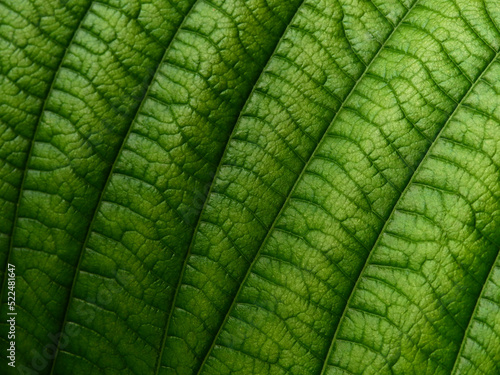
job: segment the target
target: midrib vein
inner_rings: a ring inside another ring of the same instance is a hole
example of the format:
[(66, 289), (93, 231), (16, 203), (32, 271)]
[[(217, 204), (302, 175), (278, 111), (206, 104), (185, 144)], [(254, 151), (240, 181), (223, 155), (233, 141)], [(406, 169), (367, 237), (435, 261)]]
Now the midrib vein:
[(425, 161), (437, 143), (443, 132), (455, 115), (458, 110), (490, 67), (496, 60), (500, 53), (498, 51), (482, 71), (475, 81), (473, 81), (469, 88), (456, 105), (446, 121), (443, 125), (424, 155), (419, 162), (417, 167), (405, 187), (396, 200), (396, 201), (379, 234), (366, 259), (361, 270), (357, 275), (356, 282), (350, 292), (348, 300), (343, 309), (328, 351), (324, 361), (323, 367), (319, 375), (324, 375), (327, 366), (328, 360), (333, 350), (333, 348), (350, 303), (353, 297), (354, 293), (358, 286), (362, 275), (370, 262), (374, 250), (378, 245), (390, 222), (396, 210), (399, 203), (406, 193), (412, 184), (414, 179), (417, 175)]
[(269, 239), (276, 225), (278, 220), (288, 205), (292, 195), (310, 163), (314, 158), (320, 146), (323, 142), (333, 124), (360, 83), (389, 40), (403, 22), (414, 8), (419, 0), (417, 0), (408, 10), (386, 38), (384, 42), (370, 61), (365, 67), (363, 71), (341, 104), (341, 105), (324, 131), (310, 156), (304, 165), (302, 169), (288, 193), (286, 198), (268, 230), (266, 235), (257, 251), (242, 280), (239, 287), (234, 296), (230, 306), (211, 344), (197, 373), (199, 375), (212, 351), (222, 330), (235, 306), (238, 297), (256, 262), (259, 257), (261, 251)]
[(52, 77), (49, 88), (45, 96), (33, 133), (33, 135), (29, 143), (27, 156), (25, 160), (23, 173), (19, 187), (19, 191), (15, 205), (14, 216), (8, 247), (6, 261), (4, 268), (4, 275), (0, 291), (0, 305), (2, 302), (5, 283), (7, 276), (7, 267), (10, 261), (16, 230), (17, 224), (19, 217), (19, 208), (22, 198), (24, 190), (24, 186), (27, 174), (29, 163), (31, 159), (36, 137), (39, 130), (41, 121), (46, 108), (47, 103), (50, 97), (68, 51), (70, 46), (71, 46), (78, 31), (81, 27), (92, 6), (94, 0), (91, 0), (86, 9), (82, 12), (82, 16), (77, 25), (67, 44), (56, 69)]
[[(195, 242), (196, 236), (201, 220), (202, 215), (205, 211), (208, 200), (208, 198), (212, 192), (215, 179), (218, 175), (228, 149), (229, 144), (233, 136), (238, 123), (240, 122), (242, 115), (249, 104), (249, 100), (252, 96), (257, 88), (258, 84), (281, 43), (286, 33), (293, 23), (293, 22), (305, 0), (301, 0), (295, 12), (286, 26), (276, 44), (274, 49), (263, 66), (252, 85), (252, 89), (248, 95), (230, 134), (216, 170), (210, 182), (210, 187), (207, 193), (202, 207), (198, 216), (196, 225), (192, 233), (191, 240), (182, 265), (170, 310), (168, 314), (158, 358), (155, 375), (158, 375), (161, 365), (161, 361), (167, 337), (177, 298), (182, 282), (183, 276), (193, 247)], [(199, 370), (203, 367), (203, 362)]]
[[(92, 231), (92, 228), (102, 203), (104, 195), (110, 182), (114, 169), (126, 143), (131, 133), (133, 123), (135, 122), (148, 96), (152, 83), (155, 81), (161, 67), (172, 45), (189, 14), (198, 0), (196, 0), (190, 7), (185, 14), (178, 28), (165, 49), (163, 54), (156, 67), (154, 74), (153, 73), (145, 86), (147, 87), (142, 97), (138, 106), (129, 123), (127, 131), (122, 141), (107, 175), (105, 183), (98, 197), (98, 200), (94, 209), (91, 220), (88, 225), (83, 243), (80, 249), (80, 253), (70, 289), (70, 294), (65, 307), (65, 312), (63, 320), (60, 326), (60, 332), (64, 332), (64, 328), (67, 322), (68, 314), (70, 303), (73, 297), (74, 289), (78, 279), (79, 270), (83, 255)], [(61, 334), (58, 339), (55, 355), (52, 361), (50, 375), (53, 374), (58, 355), (60, 351)]]

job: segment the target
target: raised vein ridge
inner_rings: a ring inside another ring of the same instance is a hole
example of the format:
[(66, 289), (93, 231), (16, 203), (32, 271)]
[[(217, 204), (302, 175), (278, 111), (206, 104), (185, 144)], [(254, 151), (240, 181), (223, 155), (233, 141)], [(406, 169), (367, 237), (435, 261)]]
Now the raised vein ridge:
[[(116, 163), (131, 132), (132, 126), (141, 110), (144, 102), (147, 97), (152, 84), (154, 81), (165, 58), (183, 23), (197, 2), (195, 0), (183, 17), (181, 24), (165, 49), (161, 58), (154, 72), (150, 77), (146, 85), (147, 88), (140, 99), (140, 103), (138, 106), (129, 123), (127, 131), (122, 141), (107, 175), (105, 183), (99, 195), (97, 203), (93, 211), (93, 214), (86, 231), (85, 238), (81, 248), (71, 287), (70, 288), (70, 292), (65, 309), (64, 317), (60, 327), (62, 332), (64, 331), (64, 326), (66, 325), (70, 303), (73, 297), (74, 288), (77, 281), (81, 262), (91, 233), (94, 222), (102, 202), (103, 197), (111, 179)], [(51, 367), (50, 375), (52, 375), (55, 368), (55, 364), (60, 350), (60, 344), (62, 335), (60, 335), (58, 339), (56, 350)]]
[(397, 208), (398, 204), (405, 195), (424, 162), (436, 144), (441, 135), (464, 101), (466, 100), (477, 84), (495, 61), (499, 55), (498, 51), (482, 71), (480, 75), (473, 81), (469, 88), (456, 105), (454, 109), (444, 124), (419, 162), (417, 167), (403, 190), (398, 197), (377, 238), (370, 250), (370, 251), (363, 266), (356, 279), (356, 282), (351, 290), (349, 297), (343, 309), (333, 337), (331, 343), (330, 347), (325, 358), (323, 367), (320, 373), (322, 375), (325, 373), (327, 366), (328, 360), (333, 350), (341, 326), (346, 314), (350, 302), (366, 268), (369, 263), (374, 250), (380, 241)]
[(4, 269), (4, 275), (1, 286), (0, 293), (0, 304), (3, 299), (3, 294), (5, 282), (7, 278), (7, 274), (6, 270), (9, 263), (13, 246), (13, 242), (16, 231), (19, 209), (27, 173), (29, 163), (32, 153), (37, 133), (49, 98), (53, 90), (55, 82), (58, 76), (70, 46), (73, 42), (76, 34), (81, 27), (93, 3), (93, 0), (91, 0), (85, 10), (82, 12), (82, 16), (77, 26), (71, 36), (52, 78), (49, 88), (44, 98), (42, 108), (38, 117), (30, 144), (25, 163), (22, 177), (18, 192), (17, 201), (15, 205), (14, 219), (12, 225), (12, 232), (9, 241), (5, 266)]
[(459, 350), (457, 352), (450, 375), (456, 374), (458, 370), (459, 360), (464, 349), (466, 344), (468, 335), (471, 329), (472, 324), (475, 316), (479, 307), (480, 302), (485, 291), (487, 285), (495, 269), (495, 267), (500, 258), (500, 246), (488, 273), (487, 277), (485, 279), (482, 287), (475, 304), (466, 327), (464, 331), (463, 336)]
[(227, 152), (229, 143), (233, 135), (237, 123), (240, 121), (241, 115), (248, 103), (248, 99), (251, 97), (255, 90), (258, 82), (275, 53), (283, 38), (293, 21), (305, 0), (302, 0), (288, 24), (284, 29), (282, 34), (278, 40), (272, 53), (271, 53), (252, 86), (252, 89), (248, 95), (244, 105), (233, 127), (221, 157), (219, 163), (210, 183), (210, 187), (205, 197), (205, 200), (196, 220), (196, 224), (191, 239), (188, 250), (185, 255), (182, 267), (179, 276), (177, 285), (175, 291), (170, 310), (168, 314), (161, 345), (158, 360), (156, 366), (156, 370), (155, 374), (158, 374), (161, 364), (161, 360), (167, 337), (170, 324), (179, 290), (182, 284), (182, 280), (187, 264), (201, 220), (202, 214), (205, 210), (208, 199), (207, 199), (212, 191), (215, 178), (218, 174), (225, 156)]
[(404, 15), (385, 40), (368, 64), (365, 64), (365, 67), (362, 73), (341, 104), (330, 123), (324, 131), (309, 158), (304, 165), (294, 184), (288, 193), (286, 198), (267, 232), (266, 236), (262, 242), (246, 272), (246, 273), (238, 289), (233, 298), (230, 306), (215, 336), (207, 353), (197, 374), (199, 375), (215, 345), (218, 338), (235, 305), (238, 296), (256, 261), (257, 260), (262, 249), (268, 240), (279, 218), (286, 207), (290, 199), (292, 194), (311, 161), (328, 133), (329, 130), (339, 114), (342, 110), (356, 88), (368, 71), (372, 64), (374, 62), (386, 45), (388, 41), (394, 33), (404, 21), (418, 2), (418, 0), (405, 12)]

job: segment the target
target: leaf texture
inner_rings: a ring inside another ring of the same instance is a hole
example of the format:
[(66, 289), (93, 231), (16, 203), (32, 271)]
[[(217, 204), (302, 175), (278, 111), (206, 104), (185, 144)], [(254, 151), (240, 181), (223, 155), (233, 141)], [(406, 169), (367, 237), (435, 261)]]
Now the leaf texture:
[(3, 280), (0, 331), (3, 350), (9, 347), (7, 263), (16, 266), (16, 369), (4, 355), (0, 365), (9, 374), (150, 374), (154, 375), (247, 374), (495, 374), (500, 372), (500, 80), (500, 3), (496, 0), (173, 0), (27, 1), (0, 0), (0, 87), (0, 260)]

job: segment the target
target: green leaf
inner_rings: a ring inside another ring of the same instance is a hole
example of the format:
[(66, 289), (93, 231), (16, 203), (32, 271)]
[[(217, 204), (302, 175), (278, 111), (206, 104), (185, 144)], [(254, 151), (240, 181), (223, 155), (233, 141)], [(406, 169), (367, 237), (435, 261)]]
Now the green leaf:
[[(0, 256), (2, 291), (0, 318), (1, 374), (120, 374), (157, 375), (282, 374), (311, 375), (370, 374), (497, 374), (500, 370), (500, 2), (496, 0), (100, 0), (0, 0)], [(12, 306), (12, 282), (9, 264), (15, 266), (15, 310)], [(15, 341), (15, 367), (6, 355)], [(15, 314), (15, 340), (7, 319)]]

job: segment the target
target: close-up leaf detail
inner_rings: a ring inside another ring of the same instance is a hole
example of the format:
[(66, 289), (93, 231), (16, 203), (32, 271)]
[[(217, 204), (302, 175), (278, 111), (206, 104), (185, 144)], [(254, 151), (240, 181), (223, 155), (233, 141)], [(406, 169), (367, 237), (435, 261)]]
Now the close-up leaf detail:
[[(0, 373), (31, 375), (407, 375), (500, 375), (500, 0), (0, 0), (0, 279), (2, 284), (0, 318)], [(11, 311), (15, 314), (15, 367), (8, 356)], [(9, 302), (10, 267), (15, 266), (15, 310)]]

